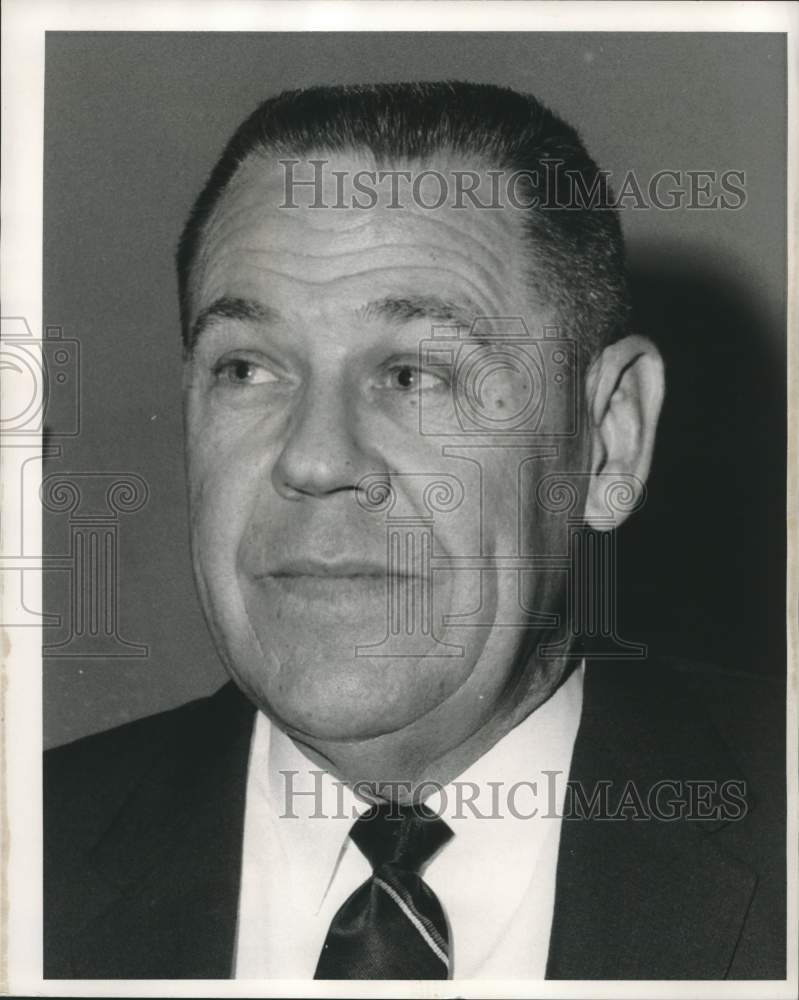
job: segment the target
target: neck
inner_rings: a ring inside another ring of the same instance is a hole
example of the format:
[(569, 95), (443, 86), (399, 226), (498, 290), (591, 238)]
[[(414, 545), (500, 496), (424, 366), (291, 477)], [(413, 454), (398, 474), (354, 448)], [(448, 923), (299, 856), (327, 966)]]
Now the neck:
[(403, 803), (418, 799), (420, 791), (429, 794), (433, 787), (443, 787), (462, 773), (508, 733), (552, 696), (577, 664), (567, 659), (543, 662), (536, 659), (532, 682), (528, 671), (506, 692), (496, 710), (472, 732), (462, 732), (445, 702), (424, 718), (398, 731), (370, 739), (341, 742), (321, 740), (288, 732), (296, 744), (316, 763), (358, 792)]

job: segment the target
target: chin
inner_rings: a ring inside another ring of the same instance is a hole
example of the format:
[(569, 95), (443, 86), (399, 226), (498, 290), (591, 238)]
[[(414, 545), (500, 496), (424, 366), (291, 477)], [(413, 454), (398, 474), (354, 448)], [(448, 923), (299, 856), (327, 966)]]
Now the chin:
[(313, 630), (306, 629), (301, 636), (302, 646), (259, 643), (257, 648), (230, 650), (226, 658), (232, 677), (258, 706), (284, 729), (298, 736), (323, 741), (352, 741), (373, 739), (405, 728), (434, 709), (461, 685), (470, 671), (464, 658), (398, 657), (353, 656), (353, 645), (346, 640), (314, 642)]

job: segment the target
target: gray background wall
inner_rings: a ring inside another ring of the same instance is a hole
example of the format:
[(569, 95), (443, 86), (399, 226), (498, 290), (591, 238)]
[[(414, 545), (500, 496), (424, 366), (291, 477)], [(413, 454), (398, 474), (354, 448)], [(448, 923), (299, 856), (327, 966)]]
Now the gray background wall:
[[(81, 434), (62, 441), (62, 456), (48, 463), (46, 472), (130, 471), (143, 477), (151, 492), (146, 507), (120, 521), (120, 634), (150, 647), (146, 659), (44, 659), (45, 741), (53, 745), (206, 694), (224, 681), (194, 599), (188, 559), (181, 446), (179, 333), (172, 262), (173, 246), (190, 203), (235, 125), (262, 99), (280, 90), (315, 83), (460, 78), (505, 84), (534, 93), (577, 127), (598, 162), (617, 176), (633, 169), (644, 178), (661, 169), (745, 169), (748, 201), (740, 212), (627, 210), (622, 214), (642, 323), (659, 342), (668, 363), (670, 385), (647, 506), (621, 534), (622, 633), (668, 653), (771, 674), (784, 670), (785, 46), (784, 36), (713, 34), (174, 34), (52, 33), (46, 38), (44, 320), (80, 341), (82, 354)], [(69, 535), (66, 517), (47, 515), (44, 552), (64, 552)], [(65, 615), (64, 574), (47, 573), (45, 608)]]

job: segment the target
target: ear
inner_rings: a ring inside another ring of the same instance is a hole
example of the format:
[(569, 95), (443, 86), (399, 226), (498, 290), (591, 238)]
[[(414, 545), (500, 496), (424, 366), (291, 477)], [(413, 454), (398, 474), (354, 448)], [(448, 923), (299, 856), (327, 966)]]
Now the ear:
[(650, 468), (657, 424), (665, 389), (663, 360), (656, 346), (646, 337), (631, 335), (608, 346), (592, 364), (586, 378), (586, 393), (589, 421), (591, 475), (586, 499), (585, 520), (596, 529), (607, 530), (609, 516), (613, 517), (614, 527), (626, 520), (627, 513), (609, 509), (605, 499), (609, 480), (617, 474), (635, 490), (635, 501), (639, 500)]

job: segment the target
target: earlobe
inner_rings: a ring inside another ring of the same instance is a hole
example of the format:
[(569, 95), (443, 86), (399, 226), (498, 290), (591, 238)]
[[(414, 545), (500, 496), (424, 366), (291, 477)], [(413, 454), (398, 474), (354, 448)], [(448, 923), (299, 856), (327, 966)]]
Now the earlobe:
[(628, 512), (609, 508), (606, 497), (612, 495), (613, 478), (636, 493), (634, 507), (644, 488), (651, 464), (657, 425), (665, 390), (664, 367), (660, 353), (651, 341), (639, 335), (631, 335), (607, 347), (591, 367), (586, 379), (586, 396), (589, 418), (591, 476), (586, 499), (585, 521), (600, 531), (621, 524)]

